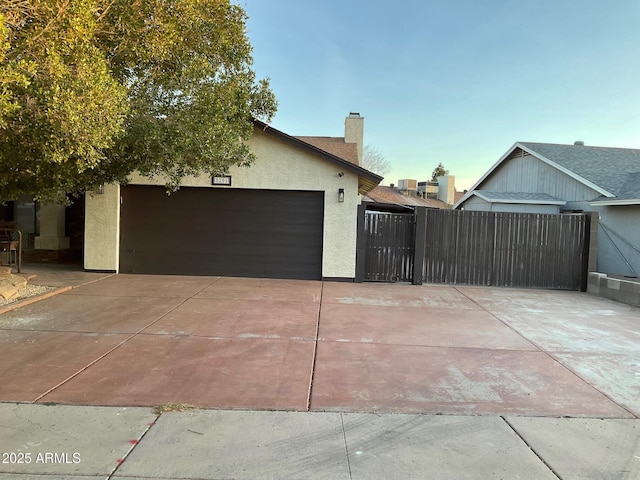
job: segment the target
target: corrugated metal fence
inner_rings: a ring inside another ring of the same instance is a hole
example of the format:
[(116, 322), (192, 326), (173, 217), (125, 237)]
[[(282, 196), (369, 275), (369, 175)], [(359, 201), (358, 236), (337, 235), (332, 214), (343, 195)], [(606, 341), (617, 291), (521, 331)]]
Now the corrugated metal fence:
[(579, 290), (586, 286), (589, 245), (590, 219), (589, 215), (561, 215), (416, 209), (416, 214), (394, 214), (362, 211), (364, 217), (360, 232), (356, 281), (396, 281), (478, 285), (549, 288)]

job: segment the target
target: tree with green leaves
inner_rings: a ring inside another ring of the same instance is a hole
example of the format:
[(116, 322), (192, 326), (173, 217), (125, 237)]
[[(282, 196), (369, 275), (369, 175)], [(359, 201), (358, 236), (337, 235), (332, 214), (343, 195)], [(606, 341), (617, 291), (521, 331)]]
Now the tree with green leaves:
[(246, 14), (242, 8), (228, 0), (7, 0), (0, 11), (0, 201), (26, 194), (38, 199), (51, 199), (62, 194), (83, 192), (103, 183), (123, 181), (133, 171), (162, 178), (171, 189), (177, 188), (184, 176), (205, 173), (215, 175), (226, 171), (230, 165), (249, 165), (254, 159), (246, 144), (253, 131), (253, 118), (270, 121), (278, 105), (266, 79), (257, 80), (252, 67), (252, 49), (246, 34)]
[(449, 171), (445, 169), (442, 163), (439, 163), (437, 167), (433, 170), (432, 174), (431, 181), (436, 181), (438, 177), (448, 175)]

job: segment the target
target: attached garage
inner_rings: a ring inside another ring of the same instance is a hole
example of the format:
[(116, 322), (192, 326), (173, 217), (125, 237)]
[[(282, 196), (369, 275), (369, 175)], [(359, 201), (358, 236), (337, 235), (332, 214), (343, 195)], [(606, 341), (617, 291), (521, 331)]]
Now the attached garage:
[(204, 275), (354, 281), (355, 275), (358, 208), (361, 197), (381, 181), (381, 177), (361, 167), (359, 154), (363, 148), (363, 117), (351, 113), (345, 121), (345, 137), (293, 137), (256, 120), (248, 146), (256, 158), (250, 166), (231, 165), (222, 176), (213, 177), (208, 173), (183, 177), (179, 191), (166, 195), (165, 179), (133, 172), (125, 184), (108, 184), (86, 196), (84, 269), (125, 273)]
[(121, 187), (120, 232), (120, 273), (213, 275), (305, 279), (322, 279), (324, 205), (324, 191), (297, 191), (184, 187), (168, 196), (164, 187), (147, 185), (130, 185)]

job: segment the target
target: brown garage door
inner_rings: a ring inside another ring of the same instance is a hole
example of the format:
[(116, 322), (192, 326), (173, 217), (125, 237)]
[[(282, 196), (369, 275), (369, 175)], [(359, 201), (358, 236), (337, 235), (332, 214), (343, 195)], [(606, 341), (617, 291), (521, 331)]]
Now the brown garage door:
[(322, 249), (324, 192), (197, 188), (184, 187), (167, 197), (164, 187), (148, 186), (126, 186), (121, 189), (122, 202), (121, 212), (120, 272), (125, 273), (179, 274), (311, 279), (320, 279), (322, 274)]

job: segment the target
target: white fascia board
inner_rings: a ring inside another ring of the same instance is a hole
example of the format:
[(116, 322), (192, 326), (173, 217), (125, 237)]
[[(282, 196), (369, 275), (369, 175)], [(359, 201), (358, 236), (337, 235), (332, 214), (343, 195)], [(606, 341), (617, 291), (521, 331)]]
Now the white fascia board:
[(578, 175), (574, 172), (552, 161), (540, 154), (516, 142), (516, 146), (539, 159), (544, 162), (569, 176), (579, 182), (605, 196), (609, 198), (615, 197), (614, 194), (591, 182)]
[(489, 169), (467, 192), (451, 209), (456, 209), (470, 197), (474, 194), (474, 190), (500, 165), (513, 151), (518, 145), (516, 142), (490, 169)]
[(636, 205), (640, 205), (640, 199), (613, 199), (609, 200), (605, 200), (588, 202), (592, 206), (615, 206)]

